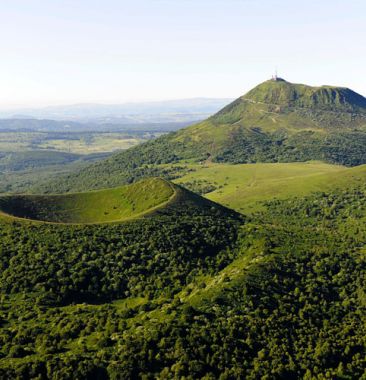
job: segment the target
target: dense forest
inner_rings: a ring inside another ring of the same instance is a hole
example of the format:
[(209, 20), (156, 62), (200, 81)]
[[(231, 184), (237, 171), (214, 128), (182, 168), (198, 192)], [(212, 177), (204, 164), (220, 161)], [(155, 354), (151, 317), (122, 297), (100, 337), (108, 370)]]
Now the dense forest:
[(264, 210), (247, 219), (207, 201), (200, 204), (198, 195), (192, 201), (184, 199), (170, 208), (147, 218), (127, 223), (82, 226), (69, 226), (1, 221), (1, 285), (0, 378), (57, 378), (124, 379), (129, 378), (246, 379), (352, 379), (366, 377), (366, 341), (364, 330), (366, 319), (366, 259), (363, 243), (366, 237), (364, 222), (366, 215), (366, 187), (359, 184), (351, 189), (315, 194), (303, 199), (266, 202)]

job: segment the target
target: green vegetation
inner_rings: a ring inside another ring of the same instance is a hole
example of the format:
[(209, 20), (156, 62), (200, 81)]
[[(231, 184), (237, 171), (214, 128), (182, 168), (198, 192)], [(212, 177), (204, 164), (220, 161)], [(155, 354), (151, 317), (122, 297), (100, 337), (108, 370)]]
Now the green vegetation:
[(5, 174), (3, 173), (15, 172), (34, 169), (53, 167), (61, 165), (67, 165), (78, 161), (83, 162), (91, 162), (94, 160), (103, 158), (106, 156), (104, 155), (93, 154), (84, 156), (65, 152), (47, 151), (26, 151), (22, 152), (0, 153), (0, 173)]
[[(156, 126), (152, 132), (145, 131), (134, 130), (132, 126), (130, 131), (113, 132), (103, 131), (83, 131), (76, 132), (72, 130), (61, 132), (22, 130), (0, 130), (0, 151), (5, 152), (13, 152), (36, 151), (44, 150), (49, 151), (64, 152), (76, 154), (86, 154), (112, 152), (129, 148), (152, 138), (158, 137), (163, 133), (156, 130), (160, 127)], [(97, 125), (88, 127), (98, 129)]]
[(136, 136), (136, 135), (125, 133), (91, 133), (82, 135), (78, 139), (78, 136), (71, 135), (69, 139), (54, 139), (50, 138), (42, 142), (39, 147), (43, 149), (61, 151), (67, 151), (79, 154), (87, 154), (101, 152), (111, 152), (126, 149), (136, 145), (151, 138), (152, 136), (148, 134)]
[(164, 204), (174, 197), (176, 192), (173, 186), (166, 181), (152, 178), (122, 187), (91, 192), (62, 195), (10, 195), (0, 196), (0, 211), (7, 215), (23, 218), (43, 221), (63, 223), (95, 223), (116, 221), (141, 216)]
[(145, 378), (229, 379), (234, 378), (255, 379), (259, 378), (352, 379), (365, 377), (366, 341), (364, 331), (366, 311), (366, 263), (364, 243), (366, 236), (366, 188), (362, 181), (346, 189), (332, 190), (286, 201), (269, 201), (263, 211), (253, 214), (250, 219), (242, 220), (234, 213), (189, 192), (168, 207), (148, 218), (127, 223), (81, 226), (44, 224), (3, 220), (0, 225), (1, 272), (0, 283), (2, 291), (0, 340), (1, 344), (0, 375), (4, 378), (98, 378), (102, 379)]
[[(325, 191), (337, 187), (341, 187), (351, 183), (356, 183), (366, 178), (366, 166), (362, 165), (357, 167), (349, 168), (343, 166), (311, 161), (303, 163), (274, 163), (240, 164), (205, 163), (199, 164), (185, 163), (147, 166), (140, 172), (138, 168), (134, 173), (137, 177), (129, 178), (129, 182), (148, 175), (161, 175), (188, 189), (244, 214), (251, 213), (263, 209), (265, 201), (275, 198), (280, 199), (285, 199), (297, 196), (303, 196), (315, 191)], [(109, 186), (115, 186), (121, 179), (111, 173), (108, 183)], [(51, 191), (53, 182), (48, 184), (46, 189)], [(46, 190), (42, 185), (35, 190)], [(97, 179), (92, 187), (98, 187)], [(84, 175), (88, 176), (88, 167)]]
[[(162, 167), (156, 166), (161, 164), (206, 163), (214, 162), (235, 164), (246, 163), (270, 163), (303, 162), (315, 160), (348, 166), (354, 166), (366, 163), (366, 98), (348, 89), (328, 86), (316, 87), (294, 84), (280, 80), (264, 82), (211, 117), (204, 121), (116, 154), (101, 162), (96, 163), (85, 170), (73, 173), (59, 180), (37, 186), (37, 191), (50, 192), (52, 188), (60, 192), (79, 191), (129, 183), (145, 176), (166, 176)], [(97, 184), (95, 178), (100, 179)]]
[(80, 170), (95, 161), (100, 160), (108, 156), (108, 154), (95, 154), (79, 155), (65, 152), (47, 151), (42, 151), (5, 152), (0, 153), (0, 192), (21, 192), (28, 191), (29, 187), (33, 186), (43, 180), (51, 181), (50, 179), (59, 177), (73, 171)]
[[(61, 195), (1, 195), (0, 203), (0, 378), (77, 379), (293, 379), (322, 380), (366, 379), (366, 184), (366, 165), (347, 167), (366, 162), (365, 98), (347, 89), (327, 87), (313, 88), (279, 80), (265, 82), (206, 121), (107, 158), (78, 172), (33, 188), (49, 193), (66, 191)], [(71, 192), (104, 187), (109, 189), (80, 193)], [(294, 162), (320, 159), (328, 161)]]
[[(276, 81), (269, 80), (259, 85), (250, 91), (240, 99), (265, 104), (271, 104), (283, 107), (315, 108), (323, 110), (353, 112), (364, 112), (366, 105), (366, 98), (347, 88), (330, 86), (313, 87), (302, 84), (296, 84), (290, 83), (279, 77)], [(235, 108), (233, 103), (229, 108)], [(225, 109), (220, 114), (225, 114)], [(238, 100), (235, 106), (241, 102)], [(219, 112), (217, 116), (220, 116)]]
[[(54, 178), (60, 177), (68, 173), (81, 170), (89, 164), (107, 157), (113, 151), (129, 148), (142, 142), (159, 136), (164, 133), (167, 126), (163, 124), (135, 126), (130, 130), (125, 130), (121, 132), (108, 132), (103, 130), (98, 132), (86, 131), (77, 131), (80, 126), (72, 122), (69, 127), (66, 123), (41, 120), (0, 120), (0, 127), (6, 128), (7, 121), (10, 125), (11, 129), (0, 130), (0, 192), (28, 192), (29, 188), (43, 181), (49, 181)], [(52, 131), (53, 123), (60, 124), (66, 131)], [(92, 125), (87, 128), (102, 129), (106, 127)], [(35, 128), (30, 131), (26, 128)], [(112, 125), (112, 130), (117, 127)], [(146, 128), (151, 130), (146, 132)]]
[(215, 266), (224, 265), (215, 254), (234, 237), (240, 217), (231, 211), (186, 191), (180, 190), (172, 202), (150, 214), (150, 217), (123, 223), (84, 225), (48, 224), (5, 218), (1, 219), (1, 238), (2, 259), (1, 290), (11, 294), (27, 291), (36, 292), (45, 303), (62, 304), (87, 300), (92, 302), (129, 296), (138, 297), (151, 297), (166, 292), (170, 294), (172, 290), (164, 287), (170, 277), (184, 279), (188, 272), (207, 264), (199, 260), (219, 260)]
[(205, 194), (205, 197), (209, 199), (246, 214), (250, 214), (265, 209), (267, 201), (275, 199), (290, 199), (308, 195), (314, 192), (325, 191), (332, 191), (338, 189), (345, 189), (362, 184), (366, 181), (366, 165), (349, 168), (317, 162), (301, 163), (251, 164), (241, 164), (237, 165), (221, 164), (189, 165), (191, 171), (173, 181), (190, 189), (197, 180), (203, 189), (205, 185), (208, 189), (211, 183), (216, 188)]
[(306, 162), (308, 163), (244, 164), (235, 165), (210, 163), (203, 165), (189, 165), (191, 171), (174, 181), (193, 191), (203, 189), (207, 198), (241, 212), (251, 213), (264, 207), (264, 202), (273, 198), (284, 199), (296, 196), (306, 195), (317, 190), (327, 189), (332, 184), (345, 178), (351, 179), (353, 173), (357, 174), (366, 171), (360, 167), (351, 169), (340, 166), (327, 164), (319, 162)]

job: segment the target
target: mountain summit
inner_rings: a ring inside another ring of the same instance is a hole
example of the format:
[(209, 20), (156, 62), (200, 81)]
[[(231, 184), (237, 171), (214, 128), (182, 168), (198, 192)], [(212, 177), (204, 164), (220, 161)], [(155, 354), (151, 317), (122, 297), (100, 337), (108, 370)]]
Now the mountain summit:
[(260, 84), (204, 121), (116, 154), (104, 161), (94, 164), (81, 172), (61, 180), (59, 184), (46, 188), (51, 192), (56, 186), (61, 191), (78, 190), (107, 187), (132, 182), (147, 175), (172, 176), (162, 164), (176, 163), (185, 160), (200, 162), (208, 161), (234, 163), (277, 162), (288, 162), (317, 160), (351, 166), (366, 163), (366, 98), (348, 88), (329, 86), (314, 87), (301, 84), (293, 84), (279, 77)]
[[(331, 86), (326, 86), (314, 87), (301, 84), (294, 84), (280, 78), (263, 82), (224, 108), (210, 119), (213, 121), (233, 123), (245, 118), (244, 122), (252, 122), (256, 113), (263, 119), (274, 122), (273, 113), (277, 115), (282, 114), (288, 114), (292, 112), (297, 112), (304, 118), (304, 111), (307, 110), (307, 115), (312, 114), (311, 118), (314, 123), (314, 127), (322, 128), (332, 124), (337, 124), (341, 121), (332, 114), (327, 116), (323, 123), (322, 117), (315, 116), (320, 112), (330, 112), (347, 113), (341, 116), (345, 127), (352, 127), (354, 121), (348, 117), (350, 113), (359, 114), (366, 114), (366, 98), (348, 88)], [(308, 123), (303, 123), (304, 126)]]
[(366, 98), (348, 88), (329, 86), (314, 87), (301, 84), (293, 84), (283, 79), (279, 78), (276, 80), (269, 80), (262, 83), (254, 88), (239, 99), (243, 101), (249, 101), (289, 107), (320, 108), (330, 110), (337, 110), (358, 111), (362, 110), (366, 112)]

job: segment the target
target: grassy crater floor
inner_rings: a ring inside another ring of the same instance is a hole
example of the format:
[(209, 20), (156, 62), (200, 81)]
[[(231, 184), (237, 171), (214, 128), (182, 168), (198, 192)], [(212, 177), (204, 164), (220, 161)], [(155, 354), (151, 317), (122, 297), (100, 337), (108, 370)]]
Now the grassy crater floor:
[(119, 221), (141, 216), (152, 211), (168, 202), (175, 195), (175, 188), (168, 182), (159, 178), (150, 178), (130, 185), (110, 189), (80, 193), (74, 193), (59, 195), (4, 195), (0, 196), (0, 212), (3, 217), (12, 218), (20, 218), (57, 223), (99, 223)]

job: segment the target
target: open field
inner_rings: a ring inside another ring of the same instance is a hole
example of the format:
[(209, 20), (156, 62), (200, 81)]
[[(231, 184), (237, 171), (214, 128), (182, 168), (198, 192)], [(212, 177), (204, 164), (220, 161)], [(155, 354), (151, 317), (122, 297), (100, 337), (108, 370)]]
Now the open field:
[(337, 165), (332, 165), (320, 162), (309, 162), (305, 163), (265, 163), (232, 165), (228, 164), (218, 164), (186, 165), (194, 170), (174, 181), (193, 189), (200, 187), (204, 189), (211, 190), (205, 194), (207, 198), (244, 213), (250, 213), (263, 207), (263, 201), (274, 199), (284, 199), (295, 196), (302, 196), (315, 191), (321, 191), (341, 182), (345, 184), (350, 180), (366, 174), (366, 168), (362, 166), (354, 168), (348, 168)]
[(163, 133), (157, 132), (151, 133), (142, 131), (130, 132), (77, 132), (63, 133), (59, 132), (11, 131), (0, 131), (0, 152), (11, 152), (41, 150), (51, 150), (71, 153), (84, 154), (107, 152), (126, 149), (153, 138), (159, 136)]

